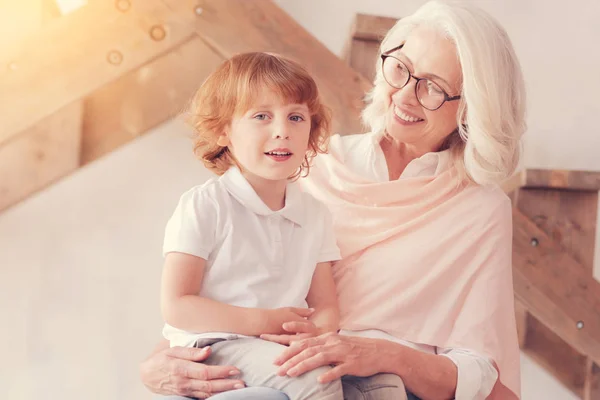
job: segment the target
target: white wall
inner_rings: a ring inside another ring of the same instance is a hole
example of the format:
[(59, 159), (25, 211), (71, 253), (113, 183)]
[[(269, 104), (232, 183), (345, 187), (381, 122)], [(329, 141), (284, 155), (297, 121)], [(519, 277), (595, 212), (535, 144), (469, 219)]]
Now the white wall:
[(87, 399), (142, 399), (149, 396), (138, 381), (138, 364), (161, 338), (161, 323), (158, 301), (160, 273), (162, 265), (161, 247), (165, 223), (182, 192), (212, 176), (192, 156), (190, 141), (178, 123), (170, 122), (78, 172), (66, 179), (0, 215), (0, 312), (3, 328), (0, 332), (0, 398), (13, 400), (45, 398), (66, 400)]
[[(41, 398), (68, 400), (81, 399), (141, 399), (150, 397), (138, 381), (138, 364), (160, 337), (161, 324), (158, 307), (158, 294), (161, 264), (160, 250), (164, 225), (179, 195), (186, 189), (210, 176), (192, 156), (185, 130), (176, 122), (170, 122), (0, 215), (0, 313), (4, 327), (0, 334), (0, 399), (30, 400)], [(600, 27), (593, 22), (599, 10), (595, 2), (552, 3), (543, 0), (507, 1), (480, 2), (503, 22), (513, 38), (527, 76), (531, 102), (529, 141), (527, 151), (527, 166), (589, 169), (600, 170), (600, 159), (593, 150), (600, 148), (592, 119), (600, 113), (600, 103), (594, 101), (600, 89), (598, 72), (600, 63), (595, 41), (600, 35)], [(278, 0), (280, 4), (337, 54), (341, 51), (353, 15), (358, 11), (399, 17), (411, 12), (422, 1)], [(523, 356), (523, 399), (569, 400), (576, 398)], [(585, 89), (578, 93), (573, 90), (574, 82), (581, 82)], [(561, 15), (568, 17), (560, 29)]]

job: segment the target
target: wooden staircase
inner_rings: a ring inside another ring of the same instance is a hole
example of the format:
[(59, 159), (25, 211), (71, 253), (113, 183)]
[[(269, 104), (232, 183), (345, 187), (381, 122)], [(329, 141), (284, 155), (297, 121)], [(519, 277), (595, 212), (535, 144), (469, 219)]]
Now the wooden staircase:
[(182, 111), (196, 89), (216, 66), (235, 53), (253, 51), (269, 51), (282, 54), (302, 62), (316, 79), (326, 102), (334, 112), (334, 131), (361, 132), (359, 113), (363, 106), (362, 98), (369, 85), (368, 81), (338, 58), (270, 0), (88, 0), (83, 7), (64, 15), (57, 10), (55, 0), (20, 0), (0, 3), (0, 27), (12, 27), (0, 40), (0, 202), (0, 212), (166, 121)]
[[(526, 170), (516, 175), (504, 184), (504, 189), (511, 197), (514, 209), (513, 271), (519, 339), (522, 350), (577, 395), (586, 400), (600, 400), (600, 357), (600, 284), (592, 275), (594, 255), (600, 173), (569, 171)], [(397, 19), (358, 14), (343, 56), (346, 62), (370, 80), (373, 81), (380, 40), (395, 23)]]

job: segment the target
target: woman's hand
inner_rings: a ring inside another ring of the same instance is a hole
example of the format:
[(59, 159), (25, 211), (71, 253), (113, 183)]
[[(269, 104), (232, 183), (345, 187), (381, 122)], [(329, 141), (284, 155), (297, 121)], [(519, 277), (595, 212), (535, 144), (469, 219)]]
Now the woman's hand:
[(278, 374), (294, 377), (322, 366), (335, 365), (332, 369), (319, 377), (319, 382), (326, 383), (339, 378), (344, 375), (369, 376), (382, 372), (389, 372), (382, 369), (382, 361), (385, 357), (387, 341), (382, 340), (345, 336), (333, 333), (327, 333), (320, 336), (292, 342), (289, 348), (285, 349), (281, 355), (275, 360), (275, 364), (280, 366)]
[(211, 350), (208, 346), (202, 349), (194, 348), (173, 347), (164, 349), (152, 355), (141, 364), (140, 371), (142, 381), (149, 390), (158, 394), (184, 396), (203, 399), (217, 393), (240, 388), (245, 386), (243, 381), (230, 378), (241, 373), (233, 366), (210, 366), (199, 363), (210, 355)]
[(265, 334), (259, 335), (261, 339), (270, 341), (288, 346), (293, 342), (317, 336), (318, 334), (318, 329), (313, 322), (307, 320), (305, 321), (296, 321), (284, 323), (282, 327), (288, 333), (282, 334)]

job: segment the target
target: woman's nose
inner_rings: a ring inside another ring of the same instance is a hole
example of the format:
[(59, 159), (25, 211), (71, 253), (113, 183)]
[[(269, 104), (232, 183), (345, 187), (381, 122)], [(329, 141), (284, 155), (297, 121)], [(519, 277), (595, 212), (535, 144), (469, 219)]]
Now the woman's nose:
[(416, 87), (417, 81), (411, 78), (407, 84), (402, 88), (397, 90), (392, 94), (392, 98), (396, 104), (404, 104), (408, 105), (419, 106), (419, 103), (416, 97)]

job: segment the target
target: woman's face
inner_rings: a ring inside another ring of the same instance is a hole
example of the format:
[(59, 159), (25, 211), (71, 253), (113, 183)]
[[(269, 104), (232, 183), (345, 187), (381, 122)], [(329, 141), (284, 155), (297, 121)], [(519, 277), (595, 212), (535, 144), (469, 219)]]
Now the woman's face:
[[(423, 107), (419, 102), (415, 94), (416, 79), (412, 79), (401, 89), (397, 89), (385, 83), (387, 89), (386, 94), (387, 109), (386, 120), (386, 130), (388, 135), (395, 140), (403, 143), (423, 153), (439, 150), (444, 141), (457, 127), (457, 116), (459, 101), (447, 101), (437, 110), (431, 111)], [(417, 27), (411, 32), (402, 48), (391, 54), (401, 60), (408, 68), (411, 74), (416, 77), (429, 79), (440, 86), (450, 97), (460, 95), (461, 79), (462, 73), (454, 44), (435, 30), (427, 27)]]

